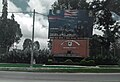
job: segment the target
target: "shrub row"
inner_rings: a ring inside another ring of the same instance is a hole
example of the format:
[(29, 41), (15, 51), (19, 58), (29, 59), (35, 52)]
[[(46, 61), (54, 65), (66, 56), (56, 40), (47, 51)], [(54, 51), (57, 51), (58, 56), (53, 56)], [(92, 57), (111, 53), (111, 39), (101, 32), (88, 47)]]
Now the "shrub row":
[(80, 65), (91, 66), (95, 66), (96, 65), (94, 60), (86, 60), (84, 59), (80, 61)]
[[(31, 52), (29, 51), (25, 51), (21, 50), (17, 51), (19, 50), (14, 50), (7, 53), (3, 54), (0, 54), (0, 63), (24, 63), (29, 64), (31, 59)], [(34, 62), (37, 64), (42, 64), (46, 63), (48, 59), (47, 54), (45, 51), (37, 51), (39, 52), (34, 52)]]

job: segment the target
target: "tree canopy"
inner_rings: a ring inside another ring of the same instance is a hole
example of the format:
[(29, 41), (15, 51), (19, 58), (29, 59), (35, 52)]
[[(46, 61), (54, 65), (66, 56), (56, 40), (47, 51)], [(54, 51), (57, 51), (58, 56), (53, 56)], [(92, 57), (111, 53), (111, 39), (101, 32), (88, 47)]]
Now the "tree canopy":
[[(99, 10), (104, 7), (105, 7), (111, 11), (115, 12), (116, 14), (120, 15), (120, 0), (93, 0), (93, 1), (88, 3), (87, 0), (59, 0), (55, 2), (52, 6), (52, 8), (56, 10), (57, 9), (90, 9), (94, 7), (95, 10)], [(92, 5), (92, 6), (89, 5), (93, 4)]]
[(31, 39), (25, 39), (23, 45), (23, 50), (25, 50), (27, 48), (31, 48), (32, 43)]
[(120, 38), (119, 32), (120, 26), (118, 22), (114, 20), (113, 20), (111, 11), (110, 10), (107, 5), (108, 5), (109, 2), (110, 4), (110, 0), (100, 1), (101, 0), (96, 0), (90, 4), (90, 8), (93, 9), (94, 13), (95, 11), (95, 24), (94, 22), (95, 26), (95, 29), (97, 29), (103, 32), (103, 37), (101, 34), (101, 38), (98, 39), (101, 39), (101, 44), (102, 44), (101, 46), (105, 48), (103, 49), (107, 51), (105, 51), (107, 56), (109, 54), (110, 54), (111, 45), (115, 43), (118, 38)]
[[(32, 49), (32, 40), (27, 38), (27, 39), (24, 40), (23, 46), (23, 50), (28, 50)], [(38, 41), (36, 41), (33, 43), (34, 49), (35, 50), (39, 50), (40, 49), (40, 45)]]
[(109, 0), (109, 4), (107, 4), (107, 8), (111, 11), (115, 12), (116, 14), (120, 15), (120, 0)]
[(17, 22), (16, 20), (15, 22), (14, 15), (13, 13), (10, 20), (9, 18), (8, 20), (7, 16), (8, 12), (7, 11), (7, 3), (6, 3), (2, 5), (4, 6), (3, 7), (2, 16), (0, 18), (0, 48), (4, 48), (5, 50), (7, 47), (9, 51), (9, 49), (14, 42), (17, 42), (17, 44), (22, 36), (22, 33), (20, 27), (20, 26)]
[(59, 0), (55, 2), (52, 6), (52, 7), (54, 10), (61, 9), (88, 9), (89, 4), (85, 1), (87, 0)]

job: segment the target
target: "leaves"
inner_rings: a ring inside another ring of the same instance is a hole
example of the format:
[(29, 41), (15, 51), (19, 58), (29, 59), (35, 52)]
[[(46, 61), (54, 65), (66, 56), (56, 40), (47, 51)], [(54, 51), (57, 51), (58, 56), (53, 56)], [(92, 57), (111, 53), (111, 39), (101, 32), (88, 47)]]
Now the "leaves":
[(32, 43), (31, 39), (25, 39), (23, 45), (23, 50), (26, 50), (24, 49), (29, 48), (30, 49), (32, 45)]
[[(32, 42), (31, 39), (25, 39), (23, 45), (23, 50), (29, 50), (29, 52), (32, 48)], [(34, 47), (34, 50), (37, 51), (40, 49), (40, 45), (38, 41), (36, 41), (33, 43)]]
[(75, 9), (88, 9), (89, 4), (85, 1), (87, 0), (58, 0), (58, 2), (55, 2), (52, 6), (53, 10), (57, 10), (62, 9), (60, 10), (65, 9), (72, 9), (70, 10)]
[(11, 47), (11, 46), (14, 42), (18, 42), (22, 36), (22, 35), (21, 31), (20, 26), (14, 19), (14, 15), (12, 13), (12, 18), (10, 19), (7, 18), (8, 13), (7, 10), (7, 3), (3, 4), (2, 16), (0, 18), (0, 48), (5, 48), (7, 51), (7, 47), (9, 51), (9, 47)]
[(119, 15), (120, 15), (120, 0), (108, 0), (109, 2), (109, 4), (107, 6), (108, 9), (114, 12)]
[(18, 23), (14, 21), (10, 20), (12, 19), (7, 19), (6, 23), (4, 25), (4, 21), (1, 22), (3, 22), (0, 26), (2, 27), (0, 28), (1, 30), (0, 29), (1, 34), (0, 39), (1, 37), (1, 43), (5, 45), (3, 46), (11, 46), (13, 43), (18, 41), (18, 39), (19, 41), (22, 36), (21, 30)]
[[(116, 22), (118, 21), (113, 20), (111, 11), (107, 8), (107, 6), (110, 1), (108, 0), (106, 0), (102, 2), (99, 0), (95, 0), (95, 1), (91, 3), (90, 7), (92, 8), (95, 13), (95, 18), (96, 16), (95, 21), (95, 28), (103, 32), (103, 36), (99, 37), (99, 35), (97, 39), (98, 39), (98, 40), (96, 40), (99, 44), (101, 44), (102, 49), (103, 48), (102, 52), (104, 49), (104, 53), (103, 52), (102, 55), (110, 57), (107, 55), (110, 55), (111, 45), (115, 43), (118, 38), (120, 38), (119, 33), (120, 25)], [(98, 46), (94, 43), (92, 44), (95, 45), (96, 48)], [(100, 39), (101, 40), (100, 43), (99, 42)], [(102, 53), (100, 53), (98, 53), (100, 54)]]

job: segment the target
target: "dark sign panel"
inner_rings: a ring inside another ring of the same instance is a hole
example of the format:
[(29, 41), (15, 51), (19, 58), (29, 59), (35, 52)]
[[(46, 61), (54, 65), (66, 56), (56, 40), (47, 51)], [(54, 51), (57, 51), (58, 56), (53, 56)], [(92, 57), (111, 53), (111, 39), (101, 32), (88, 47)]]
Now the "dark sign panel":
[(50, 10), (48, 18), (49, 22), (49, 39), (50, 37), (63, 36), (69, 36), (84, 37), (90, 37), (92, 35), (93, 23), (93, 18), (92, 13), (91, 11), (83, 10), (59, 10), (54, 11)]

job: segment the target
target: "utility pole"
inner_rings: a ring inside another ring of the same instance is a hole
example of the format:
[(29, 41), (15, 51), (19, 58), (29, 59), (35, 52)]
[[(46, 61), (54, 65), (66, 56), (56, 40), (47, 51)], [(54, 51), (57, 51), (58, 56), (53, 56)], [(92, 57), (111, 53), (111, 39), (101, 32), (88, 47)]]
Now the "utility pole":
[(35, 19), (35, 10), (34, 8), (33, 15), (33, 23), (32, 36), (32, 44), (31, 57), (31, 63), (30, 67), (33, 67), (33, 60), (34, 54), (33, 56), (34, 52), (34, 31)]

